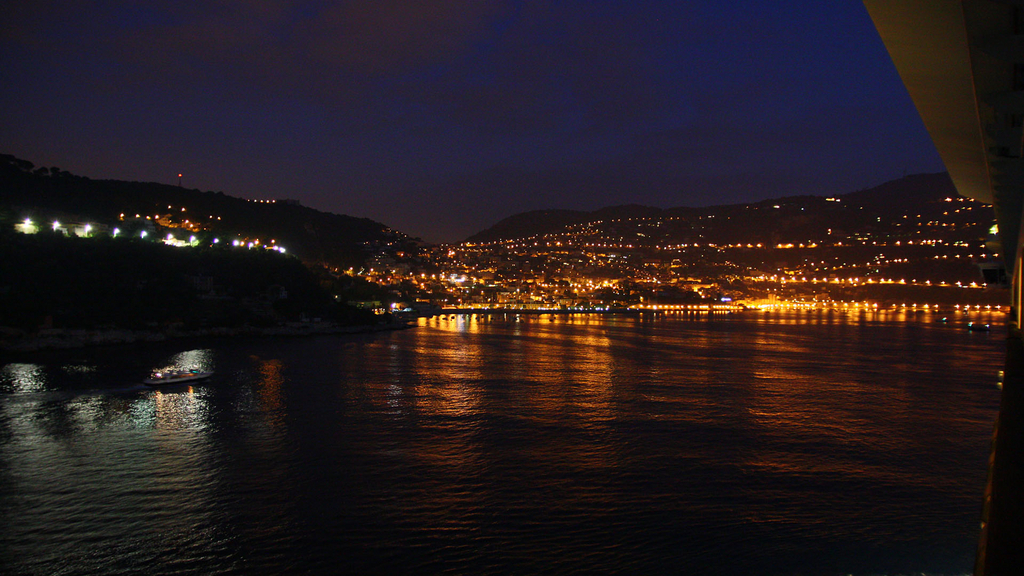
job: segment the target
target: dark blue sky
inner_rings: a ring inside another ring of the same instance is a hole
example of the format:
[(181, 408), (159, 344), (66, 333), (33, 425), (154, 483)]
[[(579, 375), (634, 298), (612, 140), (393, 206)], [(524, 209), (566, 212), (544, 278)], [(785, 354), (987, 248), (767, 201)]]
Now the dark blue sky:
[(478, 0), (318, 2), (254, 1), (150, 2), (6, 1), (0, 31), (0, 151), (91, 177), (174, 182), (181, 171), (186, 186), (244, 197), (295, 198), (314, 208), (371, 218), (431, 241), (457, 241), (513, 213), (540, 208), (591, 209), (628, 202), (664, 207), (729, 203), (786, 195), (842, 193), (874, 185), (907, 173), (941, 171), (940, 161), (861, 3), (857, 0), (764, 0), (523, 2)]

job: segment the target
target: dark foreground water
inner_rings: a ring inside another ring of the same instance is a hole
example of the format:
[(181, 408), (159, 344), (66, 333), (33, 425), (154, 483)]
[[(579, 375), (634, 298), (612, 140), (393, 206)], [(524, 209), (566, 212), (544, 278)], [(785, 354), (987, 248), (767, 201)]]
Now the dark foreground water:
[[(298, 339), (216, 340), (53, 353), (0, 361), (0, 574), (464, 574), (601, 573), (640, 574), (963, 574), (972, 569), (1003, 348), (1002, 332), (968, 333), (961, 317), (943, 325), (928, 316), (819, 313), (749, 314), (714, 318), (565, 316), (480, 317), (422, 320), (416, 329), (376, 335)], [(217, 370), (208, 383), (155, 390), (137, 384), (152, 369), (176, 364)]]

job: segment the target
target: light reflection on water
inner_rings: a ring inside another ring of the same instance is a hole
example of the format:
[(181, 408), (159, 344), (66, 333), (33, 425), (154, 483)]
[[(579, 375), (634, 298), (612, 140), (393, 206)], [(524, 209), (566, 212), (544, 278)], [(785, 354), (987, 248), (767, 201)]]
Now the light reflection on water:
[(197, 394), (192, 386), (183, 385), (176, 392), (168, 392), (164, 390), (155, 390), (152, 395), (152, 401), (155, 427), (159, 430), (186, 430), (194, 432), (203, 431), (209, 424), (209, 413), (208, 403), (205, 398)]
[(187, 370), (196, 369), (200, 371), (213, 371), (216, 369), (213, 351), (209, 349), (198, 349), (196, 350), (190, 350), (179, 353), (171, 357), (166, 368), (174, 370)]
[(46, 387), (46, 379), (43, 365), (20, 363), (9, 363), (0, 368), (0, 388), (5, 392), (28, 392), (41, 390)]
[(166, 572), (378, 572), (431, 573), (634, 572), (865, 574), (969, 572), (974, 550), (988, 442), (999, 394), (992, 383), (1002, 355), (999, 334), (973, 333), (920, 314), (812, 312), (734, 315), (726, 317), (480, 315), (421, 319), (416, 329), (383, 335), (230, 342), (185, 352), (141, 349), (139, 365), (217, 369), (213, 381), (156, 389), (122, 384), (121, 354), (0, 366), (0, 508), (10, 520), (0, 527), (4, 556), (15, 559), (4, 573), (131, 573), (167, 565)]

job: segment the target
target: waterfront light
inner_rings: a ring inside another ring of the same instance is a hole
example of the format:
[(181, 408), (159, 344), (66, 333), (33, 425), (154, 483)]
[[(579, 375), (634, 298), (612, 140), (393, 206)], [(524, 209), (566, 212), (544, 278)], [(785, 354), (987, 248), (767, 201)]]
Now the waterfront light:
[(34, 222), (29, 218), (25, 218), (22, 222), (15, 226), (16, 229), (25, 234), (33, 234), (39, 231)]
[(60, 225), (59, 221), (54, 221), (52, 225), (52, 229), (55, 231), (57, 231), (59, 229)]

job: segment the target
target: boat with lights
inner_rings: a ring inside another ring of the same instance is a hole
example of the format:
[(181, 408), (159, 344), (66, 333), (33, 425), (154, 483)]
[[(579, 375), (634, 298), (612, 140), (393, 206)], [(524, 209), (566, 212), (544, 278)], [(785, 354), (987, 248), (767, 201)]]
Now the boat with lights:
[(213, 375), (213, 371), (201, 371), (197, 369), (189, 370), (167, 370), (155, 371), (142, 383), (152, 386), (188, 383), (203, 380)]

